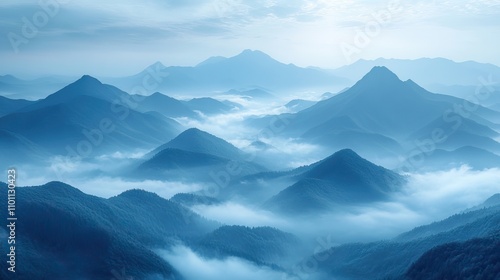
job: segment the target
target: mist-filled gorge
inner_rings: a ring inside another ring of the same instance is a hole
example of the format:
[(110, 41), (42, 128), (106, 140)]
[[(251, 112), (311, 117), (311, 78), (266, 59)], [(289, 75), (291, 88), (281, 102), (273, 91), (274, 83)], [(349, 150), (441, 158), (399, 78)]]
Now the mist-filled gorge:
[[(42, 1), (35, 3), (2, 3), (0, 12), (6, 45), (0, 49), (0, 126), (0, 176), (1, 260), (0, 279), (183, 279), (188, 280), (239, 279), (301, 280), (346, 279), (500, 279), (500, 68), (494, 39), (489, 31), (498, 29), (498, 5), (470, 0), (463, 10), (448, 3), (389, 1), (330, 3), (323, 1), (234, 1), (118, 3)], [(465, 48), (474, 39), (478, 46)]]

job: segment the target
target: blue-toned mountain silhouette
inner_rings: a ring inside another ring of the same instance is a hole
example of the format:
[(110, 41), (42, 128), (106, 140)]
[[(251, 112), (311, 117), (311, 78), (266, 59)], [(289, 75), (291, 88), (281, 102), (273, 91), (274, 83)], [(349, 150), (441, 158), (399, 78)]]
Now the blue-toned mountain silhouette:
[(135, 176), (142, 178), (167, 178), (171, 179), (176, 178), (186, 180), (208, 180), (213, 181), (216, 174), (230, 170), (231, 174), (227, 175), (232, 179), (235, 179), (239, 177), (263, 171), (266, 169), (255, 163), (246, 161), (247, 156), (240, 150), (231, 144), (222, 139), (196, 128), (192, 128), (183, 132), (167, 143), (160, 146), (145, 156), (147, 159), (138, 166), (135, 172)]
[(404, 79), (411, 79), (426, 86), (453, 85), (471, 85), (476, 86), (480, 84), (479, 77), (483, 77), (487, 80), (490, 75), (495, 82), (500, 78), (500, 67), (492, 64), (473, 62), (475, 61), (457, 62), (443, 58), (422, 58), (413, 60), (399, 59), (389, 59), (380, 58), (373, 60), (367, 60), (361, 59), (352, 64), (330, 71), (336, 75), (348, 78), (354, 81), (359, 79), (372, 68), (376, 66), (384, 66), (392, 70)]
[(238, 148), (226, 141), (211, 134), (196, 128), (191, 128), (184, 131), (167, 143), (158, 147), (152, 152), (153, 154), (167, 148), (174, 149), (178, 149), (193, 152), (208, 154), (235, 160), (244, 158), (244, 153)]
[(60, 76), (50, 76), (29, 80), (20, 79), (11, 75), (0, 75), (0, 94), (9, 98), (20, 99), (37, 100), (43, 98), (70, 83), (75, 78)]
[(25, 107), (19, 111), (0, 118), (0, 129), (28, 140), (51, 153), (65, 155), (78, 153), (83, 157), (107, 152), (127, 149), (150, 148), (173, 138), (181, 129), (178, 123), (170, 119), (149, 114), (140, 113), (132, 109), (125, 103), (114, 103), (118, 99), (130, 97), (129, 95), (112, 86), (102, 84), (98, 80), (84, 75), (81, 79), (42, 100)]
[[(423, 255), (429, 250), (436, 246), (454, 242), (463, 242), (477, 238), (493, 238), (497, 240), (490, 244), (496, 244), (500, 230), (500, 205), (495, 205), (489, 207), (454, 215), (442, 221), (416, 228), (391, 240), (368, 243), (347, 244), (331, 248), (318, 254), (318, 258), (323, 256), (323, 262), (319, 263), (319, 269), (332, 278), (363, 279), (371, 278), (380, 279), (403, 278), (409, 268)], [(469, 253), (461, 255), (455, 255), (457, 263), (464, 261), (474, 266), (475, 260), (482, 260), (478, 255)], [(434, 259), (427, 254), (424, 261), (431, 263), (443, 263), (442, 259)], [(491, 251), (490, 255), (484, 256), (489, 259), (498, 257), (497, 251), (479, 250), (486, 253)], [(473, 277), (480, 274), (482, 270), (476, 270)], [(417, 273), (413, 268), (410, 273)], [(457, 271), (454, 267), (450, 272)], [(423, 279), (421, 278), (409, 278), (413, 279)], [(459, 248), (455, 251), (463, 250)], [(437, 250), (441, 252), (442, 248)]]
[[(301, 137), (305, 140), (335, 149), (349, 148), (354, 149), (365, 155), (373, 154), (377, 157), (394, 154), (401, 155), (402, 147), (410, 146), (414, 147), (415, 133), (420, 130), (419, 137), (427, 134), (429, 129), (456, 127), (458, 122), (466, 125), (458, 127), (458, 132), (453, 135), (451, 130), (449, 140), (446, 144), (454, 143), (454, 149), (464, 146), (473, 146), (497, 152), (497, 142), (491, 138), (497, 133), (484, 126), (494, 126), (500, 119), (500, 115), (496, 112), (481, 106), (475, 106), (473, 111), (466, 113), (468, 118), (456, 119), (455, 104), (469, 104), (462, 99), (449, 96), (430, 93), (410, 80), (403, 82), (393, 73), (385, 67), (375, 67), (352, 87), (326, 100), (320, 102), (295, 114), (281, 115), (290, 121), (285, 130), (290, 136)], [(268, 123), (268, 116), (257, 123)], [(475, 146), (472, 142), (479, 138), (483, 138)], [(464, 135), (458, 133), (464, 130), (469, 133)], [(483, 147), (483, 143), (488, 146)]]
[(160, 72), (161, 74), (156, 90), (168, 93), (176, 91), (204, 92), (217, 90), (224, 91), (236, 88), (255, 87), (261, 87), (276, 90), (318, 87), (322, 88), (334, 86), (340, 82), (346, 82), (346, 79), (338, 78), (321, 70), (309, 68), (303, 68), (290, 64), (285, 64), (277, 61), (263, 52), (255, 50), (245, 50), (239, 54), (228, 58), (220, 57), (210, 58), (193, 67), (183, 67), (175, 66), (167, 67), (158, 62), (152, 65), (142, 72), (134, 76), (117, 79), (108, 79), (107, 81), (127, 91), (131, 91), (134, 86), (141, 85), (144, 78), (154, 72)]
[(223, 226), (206, 235), (199, 241), (195, 245), (195, 250), (205, 257), (214, 258), (226, 258), (230, 256), (234, 256), (249, 260), (258, 264), (271, 265), (280, 265), (285, 263), (291, 259), (292, 252), (296, 252), (300, 243), (299, 239), (293, 235), (270, 227), (257, 227), (253, 228), (242, 226)]
[(448, 279), (496, 279), (500, 277), (500, 235), (487, 238), (478, 238), (463, 242), (454, 242), (438, 246), (428, 251), (413, 264), (404, 275), (404, 279), (427, 279), (431, 280)]
[[(461, 167), (462, 165), (466, 165), (476, 170), (481, 170), (491, 168), (496, 168), (500, 167), (500, 156), (486, 150), (470, 146), (464, 146), (450, 151), (441, 149), (437, 149), (429, 153), (422, 152), (422, 153), (412, 156), (417, 159), (423, 159), (422, 163), (418, 165), (416, 164), (412, 165), (413, 171), (424, 171), (447, 170)], [(407, 160), (411, 162), (411, 159)]]
[[(160, 246), (164, 247), (172, 245), (180, 239), (188, 242), (214, 230), (220, 225), (204, 219), (180, 205), (161, 198), (155, 194), (139, 190), (131, 190), (109, 199), (100, 198), (85, 194), (73, 187), (59, 182), (52, 182), (42, 186), (18, 188), (16, 192), (16, 198), (19, 206), (17, 210), (17, 252), (24, 265), (19, 265), (16, 274), (22, 279), (64, 279), (70, 275), (75, 279), (111, 279), (116, 276), (113, 271), (121, 272), (124, 268), (127, 276), (145, 280), (149, 277), (160, 277), (170, 279), (181, 277), (165, 260), (156, 255), (151, 249)], [(7, 186), (1, 183), (1, 193), (7, 195)], [(7, 200), (0, 202), (1, 207), (7, 208)], [(2, 276), (6, 273), (3, 269)]]
[(181, 101), (158, 92), (156, 92), (151, 95), (147, 96), (134, 95), (136, 98), (140, 100), (138, 103), (137, 110), (143, 112), (153, 111), (158, 112), (168, 117), (174, 118), (178, 117), (182, 117), (197, 118), (198, 116), (191, 108)]
[(23, 99), (10, 99), (6, 97), (2, 96), (0, 96), (0, 117), (16, 111), (28, 106), (29, 105), (33, 103), (35, 101), (31, 101)]
[(336, 206), (344, 205), (347, 203), (351, 204), (371, 202), (385, 199), (391, 194), (399, 190), (399, 188), (405, 181), (404, 177), (382, 167), (376, 165), (362, 158), (351, 150), (342, 150), (327, 158), (312, 165), (308, 170), (297, 176), (299, 178), (298, 182), (287, 188), (267, 201), (264, 206), (268, 209), (288, 214), (313, 213), (317, 211), (323, 211), (334, 210)]

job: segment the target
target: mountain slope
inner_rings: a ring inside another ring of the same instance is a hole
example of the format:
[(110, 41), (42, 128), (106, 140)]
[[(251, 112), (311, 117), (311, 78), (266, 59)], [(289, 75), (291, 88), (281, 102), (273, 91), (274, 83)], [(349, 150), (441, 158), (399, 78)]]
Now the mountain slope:
[(126, 93), (111, 85), (104, 84), (95, 78), (88, 75), (84, 75), (79, 79), (50, 95), (43, 99), (42, 99), (27, 107), (23, 108), (23, 112), (31, 111), (68, 102), (77, 97), (86, 96), (103, 100), (108, 102), (111, 104), (125, 104), (130, 107), (130, 105), (126, 103), (130, 96)]
[(422, 153), (414, 156), (415, 158), (420, 157), (424, 158), (425, 162), (420, 165), (413, 165), (412, 167), (418, 170), (423, 171), (448, 170), (452, 168), (458, 168), (463, 165), (467, 165), (473, 169), (480, 170), (490, 168), (496, 168), (500, 167), (500, 156), (497, 155), (486, 150), (470, 146), (463, 146), (463, 147), (450, 151), (441, 149), (437, 149), (432, 152), (432, 154)]
[(265, 203), (265, 207), (272, 210), (292, 214), (329, 210), (345, 203), (360, 203), (374, 201), (384, 199), (390, 194), (396, 191), (406, 181), (403, 177), (391, 171), (376, 165), (360, 157), (353, 150), (342, 150), (319, 162), (312, 165), (310, 169), (298, 176), (299, 180), (293, 185), (280, 192)]
[(443, 58), (422, 58), (413, 60), (397, 59), (389, 59), (380, 58), (373, 60), (359, 60), (352, 64), (338, 68), (332, 71), (333, 74), (352, 79), (350, 80), (356, 81), (372, 68), (376, 66), (384, 66), (391, 69), (404, 79), (412, 79), (421, 84), (428, 86), (439, 84), (444, 85), (470, 85), (477, 86), (480, 82), (478, 77), (483, 77), (486, 79), (492, 74), (492, 80), (497, 81), (500, 77), (500, 67), (492, 64), (480, 63), (472, 61), (461, 62), (457, 62)]
[(223, 226), (204, 236), (200, 241), (195, 244), (195, 249), (204, 256), (211, 258), (224, 258), (230, 256), (234, 256), (249, 260), (259, 264), (283, 264), (290, 259), (290, 253), (294, 251), (299, 244), (299, 240), (291, 234), (280, 231), (280, 230), (268, 227), (256, 227), (252, 228), (241, 226)]
[[(421, 128), (440, 117), (446, 112), (453, 108), (453, 104), (458, 103), (459, 99), (451, 97), (438, 95), (428, 92), (411, 81), (404, 82), (388, 69), (384, 67), (375, 67), (353, 86), (347, 90), (333, 97), (321, 102), (292, 116), (292, 120), (288, 130), (300, 134), (315, 127), (327, 122), (331, 119), (347, 116), (362, 129), (367, 132), (378, 133), (398, 140)], [(480, 106), (474, 113), (493, 119), (499, 116), (490, 110)]]
[(22, 99), (11, 99), (1, 96), (0, 97), (0, 117), (16, 111), (25, 107), (33, 103), (35, 102)]
[[(123, 106), (114, 107), (111, 103), (104, 100), (86, 95), (78, 95), (70, 99), (61, 98), (62, 102), (55, 105), (42, 106), (37, 109), (31, 108), (25, 111), (10, 114), (0, 118), (0, 129), (19, 135), (38, 145), (51, 153), (65, 155), (72, 149), (73, 153), (77, 152), (83, 157), (96, 153), (115, 151), (123, 149), (149, 148), (172, 138), (180, 129), (180, 124), (170, 119), (160, 118), (152, 115), (140, 113)], [(33, 105), (40, 105), (40, 102)]]
[(191, 128), (184, 131), (167, 143), (156, 148), (151, 154), (155, 154), (160, 151), (166, 149), (178, 149), (192, 152), (208, 154), (232, 160), (240, 159), (244, 158), (243, 152), (231, 144), (224, 140), (206, 132), (195, 128)]
[(446, 279), (498, 279), (500, 276), (500, 237), (497, 236), (489, 238), (474, 239), (464, 242), (443, 244), (428, 251), (417, 260), (408, 270), (404, 276), (404, 279), (427, 279), (431, 280)]
[[(126, 192), (116, 197), (105, 199), (87, 195), (75, 188), (59, 182), (51, 182), (43, 186), (16, 188), (17, 210), (17, 252), (25, 264), (18, 267), (18, 276), (24, 279), (39, 279), (45, 277), (52, 279), (66, 279), (69, 272), (76, 279), (110, 279), (114, 277), (113, 271), (121, 271), (124, 267), (128, 276), (140, 279), (160, 276), (170, 280), (179, 276), (167, 262), (152, 252), (150, 248), (157, 246), (167, 246), (173, 244), (179, 238), (188, 241), (192, 238), (208, 233), (219, 225), (205, 220), (196, 214), (177, 204), (161, 198), (154, 194), (136, 190)], [(3, 183), (0, 191), (6, 195), (7, 187)], [(0, 206), (7, 207), (6, 202), (1, 201)]]
[(436, 246), (452, 242), (461, 242), (476, 238), (487, 238), (500, 232), (500, 206), (495, 206), (455, 215), (442, 221), (416, 229), (410, 234), (405, 234), (393, 240), (376, 242), (364, 244), (347, 244), (335, 247), (318, 254), (317, 259), (322, 258), (323, 262), (319, 263), (319, 268), (332, 278), (363, 279), (389, 279), (401, 277), (414, 262), (427, 251)]
[(137, 110), (142, 112), (153, 111), (159, 112), (167, 117), (173, 117), (171, 118), (182, 117), (197, 118), (198, 116), (195, 112), (184, 103), (176, 99), (162, 94), (158, 92), (156, 92), (149, 96), (135, 96), (141, 101), (137, 102)]

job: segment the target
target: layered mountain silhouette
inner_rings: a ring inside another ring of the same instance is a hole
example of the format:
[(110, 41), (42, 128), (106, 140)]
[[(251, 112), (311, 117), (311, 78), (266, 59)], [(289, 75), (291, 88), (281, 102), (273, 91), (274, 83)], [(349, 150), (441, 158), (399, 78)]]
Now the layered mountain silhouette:
[[(156, 255), (151, 249), (158, 246), (169, 246), (182, 239), (188, 242), (214, 230), (220, 225), (208, 221), (180, 205), (161, 198), (155, 194), (139, 190), (131, 190), (109, 199), (100, 198), (85, 194), (75, 188), (60, 182), (51, 182), (42, 186), (17, 188), (16, 197), (19, 206), (16, 211), (17, 221), (17, 254), (24, 264), (19, 266), (15, 274), (24, 279), (37, 279), (47, 277), (53, 279), (62, 279), (70, 275), (74, 278), (111, 279), (124, 270), (127, 277), (146, 279), (160, 276), (167, 279), (179, 279), (180, 275), (164, 260)], [(6, 184), (1, 184), (1, 192), (6, 195), (7, 189)], [(7, 200), (0, 202), (1, 207), (7, 207)], [(7, 269), (0, 272), (6, 277)]]
[(33, 101), (29, 101), (24, 99), (10, 99), (6, 97), (0, 96), (0, 117), (16, 111), (28, 106), (29, 105), (33, 103)]
[(127, 100), (131, 96), (112, 86), (103, 84), (89, 76), (83, 76), (82, 78), (50, 96), (27, 106), (16, 112), (7, 115), (0, 118), (0, 129), (9, 132), (13, 137), (25, 139), (53, 154), (68, 155), (73, 156), (78, 153), (82, 157), (113, 151), (128, 149), (150, 148), (172, 138), (180, 131), (180, 125), (171, 119), (138, 112), (132, 109)]
[(193, 67), (181, 67), (175, 66), (167, 67), (158, 62), (150, 66), (142, 72), (134, 76), (118, 79), (108, 79), (108, 81), (127, 91), (131, 91), (134, 86), (141, 85), (144, 78), (153, 72), (161, 74), (153, 76), (159, 77), (156, 90), (168, 93), (175, 91), (203, 92), (216, 90), (225, 91), (236, 88), (255, 87), (262, 87), (275, 90), (310, 87), (324, 87), (333, 86), (338, 82), (345, 81), (323, 71), (309, 68), (303, 68), (290, 64), (285, 64), (277, 61), (263, 52), (255, 50), (245, 50), (239, 54), (230, 58), (220, 57), (213, 57), (206, 60)]
[(21, 79), (11, 75), (0, 75), (0, 94), (7, 97), (15, 99), (37, 100), (43, 98), (70, 83), (75, 78), (60, 76), (51, 76), (39, 78), (32, 80)]
[(291, 214), (306, 213), (313, 213), (317, 211), (327, 211), (346, 204), (365, 203), (385, 199), (391, 194), (399, 190), (399, 188), (405, 181), (404, 177), (382, 167), (376, 165), (362, 158), (351, 150), (342, 150), (327, 158), (310, 166), (308, 170), (297, 176), (300, 179), (296, 183), (282, 191), (267, 201), (264, 206), (269, 209), (283, 213)]
[[(344, 92), (324, 101), (319, 102), (315, 105), (296, 114), (291, 127), (303, 132), (329, 121), (333, 118), (347, 116), (362, 129), (369, 132), (381, 134), (389, 137), (398, 138), (408, 135), (442, 116), (446, 112), (454, 109), (453, 104), (463, 101), (452, 97), (433, 94), (420, 87), (410, 80), (405, 82), (401, 81), (395, 74), (385, 67), (375, 67), (353, 86)], [(496, 119), (498, 115), (490, 110), (479, 106), (474, 113), (490, 120)]]
[[(415, 170), (412, 171), (427, 171), (448, 170), (454, 168), (458, 168), (464, 165), (466, 165), (476, 170), (481, 170), (491, 168), (496, 168), (500, 166), (500, 156), (486, 150), (470, 146), (464, 146), (450, 151), (441, 149), (437, 149), (429, 153), (423, 152), (413, 156), (417, 158), (425, 159), (420, 165), (411, 165)], [(409, 162), (412, 159), (408, 159)]]
[[(378, 279), (389, 278), (403, 278), (408, 273), (428, 277), (418, 273), (426, 271), (421, 267), (417, 271), (414, 263), (422, 256), (426, 254), (420, 262), (424, 262), (447, 265), (440, 256), (425, 252), (437, 246), (454, 242), (464, 242), (478, 238), (493, 238), (497, 240), (500, 229), (500, 206), (496, 205), (489, 207), (454, 215), (445, 220), (415, 229), (391, 240), (361, 244), (347, 244), (331, 248), (318, 254), (318, 258), (322, 256), (324, 261), (319, 263), (319, 269), (324, 272), (330, 277), (338, 277), (352, 279), (361, 279), (374, 278)], [(469, 251), (465, 254), (451, 254), (456, 257), (461, 256), (453, 261), (457, 263), (465, 262), (474, 267), (474, 260), (480, 260), (479, 255)], [(488, 259), (497, 257), (496, 253), (492, 252), (484, 256)], [(480, 270), (475, 270), (473, 277), (486, 270), (486, 265)], [(442, 252), (442, 247), (434, 250)], [(478, 250), (478, 252), (490, 252), (485, 250)], [(455, 267), (448, 272), (456, 271)], [(494, 240), (490, 245), (497, 244)], [(464, 250), (458, 247), (457, 251)], [(452, 255), (448, 255), (451, 261)], [(423, 279), (421, 278), (408, 278), (412, 279)], [(478, 267), (483, 266), (479, 263)]]
[(136, 98), (142, 100), (138, 103), (137, 110), (143, 112), (154, 111), (162, 114), (167, 117), (175, 118), (178, 117), (182, 117), (197, 118), (198, 116), (191, 108), (181, 101), (171, 97), (165, 95), (158, 92), (156, 92), (149, 96), (145, 96), (135, 95)]
[(157, 152), (168, 148), (177, 149), (200, 153), (209, 154), (230, 159), (241, 159), (244, 155), (242, 151), (226, 141), (211, 134), (196, 128), (191, 128), (186, 130), (170, 141), (165, 144), (160, 146), (153, 151), (153, 154)]
[[(385, 67), (375, 67), (350, 88), (326, 100), (321, 101), (310, 107), (294, 114), (285, 114), (280, 117), (290, 120), (285, 129), (287, 134), (294, 137), (300, 137), (307, 141), (323, 145), (333, 150), (351, 148), (371, 158), (390, 156), (402, 156), (404, 151), (415, 147), (414, 139), (420, 140), (432, 137), (432, 132), (436, 129), (441, 129), (447, 140), (440, 144), (437, 148), (455, 149), (465, 146), (473, 146), (494, 152), (498, 152), (498, 143), (493, 139), (498, 134), (489, 127), (496, 128), (500, 115), (494, 111), (479, 105), (473, 105), (473, 110), (465, 110), (465, 105), (472, 106), (467, 101), (454, 97), (430, 93), (412, 81), (401, 81), (395, 74)], [(258, 121), (253, 121), (257, 126), (268, 123), (270, 117), (266, 117)]]
[(353, 81), (357, 81), (372, 68), (376, 66), (384, 66), (392, 70), (404, 79), (411, 79), (426, 86), (435, 86), (438, 90), (440, 85), (469, 85), (476, 86), (480, 83), (479, 76), (487, 79), (491, 74), (491, 78), (495, 81), (500, 78), (500, 67), (492, 64), (473, 62), (475, 61), (457, 62), (443, 58), (422, 58), (413, 60), (399, 59), (389, 59), (379, 58), (374, 60), (367, 60), (361, 59), (352, 64), (331, 71), (333, 74), (344, 77), (349, 78)]
[(170, 141), (160, 146), (145, 156), (150, 159), (147, 159), (138, 166), (136, 173), (138, 177), (151, 176), (162, 178), (172, 178), (210, 180), (215, 180), (211, 177), (219, 171), (230, 170), (233, 174), (229, 176), (235, 178), (266, 170), (263, 167), (251, 162), (246, 161), (247, 155), (231, 144), (220, 138), (196, 128), (192, 128), (183, 132)]

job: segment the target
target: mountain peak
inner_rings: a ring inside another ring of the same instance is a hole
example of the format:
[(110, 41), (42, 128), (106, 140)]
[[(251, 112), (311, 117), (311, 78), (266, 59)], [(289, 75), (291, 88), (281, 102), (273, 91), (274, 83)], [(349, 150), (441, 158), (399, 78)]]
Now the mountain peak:
[(386, 92), (386, 94), (394, 95), (394, 94), (406, 87), (405, 83), (398, 78), (399, 77), (385, 66), (374, 66), (368, 73), (364, 75), (362, 79), (357, 82), (351, 89), (361, 90), (361, 92), (372, 92), (375, 90), (380, 93), (381, 92)]
[(200, 153), (208, 154), (229, 159), (239, 159), (242, 152), (237, 148), (223, 139), (217, 137), (209, 133), (196, 128), (190, 128), (181, 133), (176, 137), (166, 144), (161, 146), (162, 149), (168, 148)]
[(264, 59), (272, 59), (272, 57), (261, 51), (257, 50), (246, 49), (241, 52), (241, 53), (234, 57), (235, 58), (246, 58), (259, 59), (257, 58)]
[(386, 80), (390, 79), (395, 80), (393, 79), (400, 81), (400, 80), (396, 74), (395, 74), (385, 66), (374, 66), (362, 79), (362, 80), (367, 79), (382, 80)]
[(368, 182), (375, 177), (386, 178), (393, 177), (397, 182), (399, 175), (374, 164), (358, 155), (357, 153), (350, 149), (343, 149), (324, 159), (315, 164), (313, 168), (306, 173), (306, 178), (311, 178), (327, 180), (332, 180), (352, 184), (358, 183), (362, 181)]
[(89, 75), (83, 75), (81, 78), (74, 82), (74, 84), (80, 84), (91, 85), (101, 85), (102, 83), (97, 79)]

